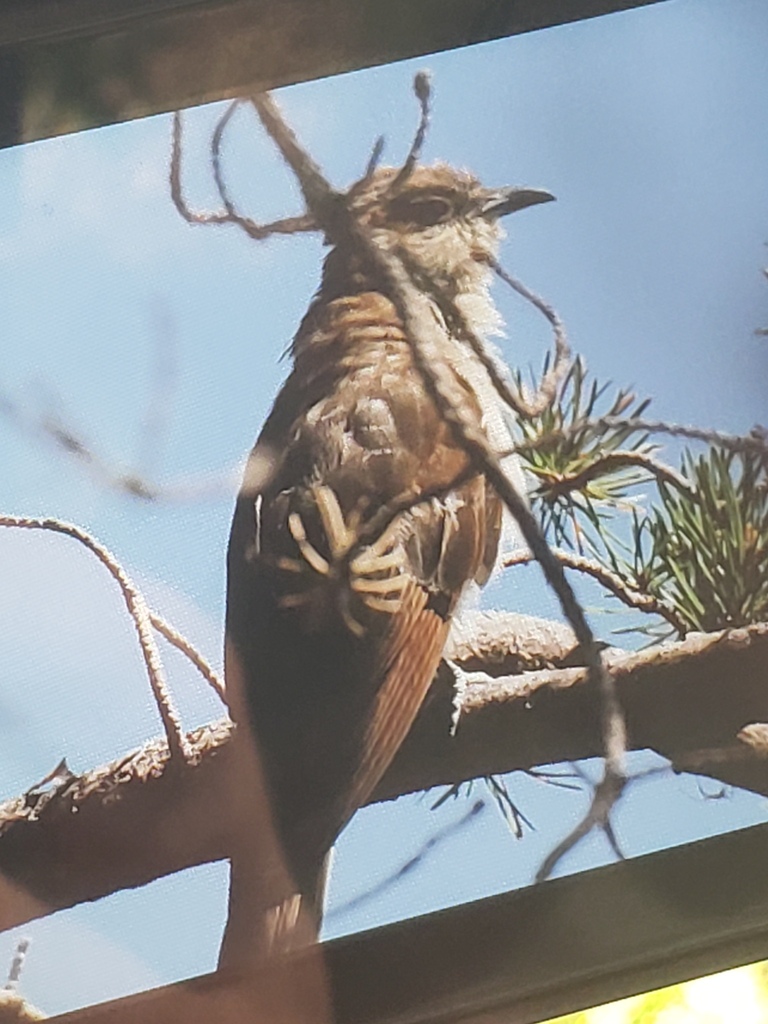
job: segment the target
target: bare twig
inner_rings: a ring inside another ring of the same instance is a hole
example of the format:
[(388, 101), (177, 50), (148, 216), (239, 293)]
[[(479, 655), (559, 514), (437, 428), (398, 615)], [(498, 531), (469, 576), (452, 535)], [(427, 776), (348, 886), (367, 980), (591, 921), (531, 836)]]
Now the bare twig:
[(68, 456), (77, 459), (99, 478), (107, 481), (109, 485), (121, 490), (122, 475), (111, 471), (83, 435), (78, 432), (72, 424), (63, 422), (60, 409), (49, 408), (37, 416), (33, 416), (16, 401), (4, 393), (0, 393), (0, 414), (10, 421), (14, 427), (33, 437), (42, 436), (53, 443), (59, 450)]
[(229, 215), (225, 213), (195, 212), (187, 204), (184, 198), (181, 180), (182, 122), (180, 112), (176, 111), (173, 115), (172, 127), (172, 146), (169, 178), (171, 197), (176, 209), (183, 219), (192, 224), (224, 224), (230, 221)]
[[(637, 466), (647, 470), (649, 474), (672, 485), (690, 497), (695, 496), (696, 490), (692, 483), (682, 474), (644, 452), (627, 450), (615, 450), (599, 457), (575, 473), (556, 476), (552, 475), (546, 478), (546, 489), (549, 496), (555, 497), (584, 489), (587, 484), (596, 478), (629, 466)], [(521, 444), (521, 449), (528, 446)]]
[(485, 803), (478, 799), (459, 819), (438, 830), (424, 842), (420, 849), (379, 883), (342, 903), (332, 906), (326, 916), (328, 918), (339, 916), (357, 909), (391, 889), (397, 883), (422, 866), (431, 853), (442, 846), (445, 842), (461, 831), (485, 809)]
[(234, 206), (225, 183), (221, 161), (221, 145), (225, 129), (235, 112), (243, 101), (236, 98), (229, 106), (216, 125), (211, 142), (211, 161), (215, 183), (223, 205), (227, 213), (236, 222), (240, 217)]
[(560, 860), (596, 827), (600, 828), (605, 834), (618, 856), (621, 857), (610, 823), (610, 813), (622, 791), (615, 788), (620, 782), (623, 789), (625, 779), (615, 779), (606, 772), (602, 780), (595, 788), (592, 801), (588, 812), (576, 826), (545, 858), (536, 874), (536, 882), (542, 882), (550, 876)]
[[(4, 416), (26, 435), (51, 441), (60, 452), (79, 461), (93, 476), (99, 485), (135, 499), (148, 502), (182, 502), (205, 501), (229, 495), (239, 482), (240, 470), (237, 466), (217, 473), (194, 475), (180, 478), (167, 484), (158, 484), (136, 469), (127, 470), (101, 456), (93, 446), (72, 424), (62, 421), (61, 415), (47, 412), (37, 418), (31, 417), (10, 397), (0, 392), (0, 416)], [(144, 447), (151, 417), (156, 419), (157, 398), (152, 396), (141, 433), (140, 447)], [(268, 479), (269, 468), (265, 459), (264, 474)]]
[(415, 76), (413, 86), (415, 95), (419, 101), (421, 109), (421, 116), (417, 131), (412, 142), (409, 152), (403, 165), (389, 187), (390, 193), (395, 194), (405, 183), (411, 174), (419, 159), (429, 126), (431, 89), (430, 84), (430, 77), (428, 71), (420, 71)]
[(185, 761), (188, 755), (187, 743), (167, 683), (159, 650), (152, 632), (151, 616), (141, 593), (112, 553), (78, 526), (52, 518), (40, 519), (9, 515), (0, 515), (0, 527), (5, 527), (49, 531), (74, 538), (90, 550), (108, 570), (119, 586), (137, 633), (150, 684), (164, 728), (172, 756)]
[(154, 612), (149, 611), (149, 619), (153, 627), (170, 643), (184, 654), (210, 685), (222, 701), (226, 703), (224, 682), (207, 661), (187, 638)]
[(525, 827), (535, 832), (535, 826), (512, 798), (504, 781), (495, 776), (487, 776), (484, 780), (504, 821), (511, 830), (516, 839), (523, 839)]
[[(622, 861), (626, 859), (618, 841), (611, 819), (607, 816), (602, 828), (607, 840), (617, 860)], [(629, 779), (630, 783), (635, 780)]]
[[(685, 623), (677, 614), (673, 608), (657, 598), (633, 587), (618, 575), (594, 560), (559, 549), (552, 548), (553, 554), (563, 566), (585, 574), (592, 577), (627, 606), (649, 614), (656, 614), (664, 618), (678, 633), (682, 639), (689, 630)], [(506, 568), (529, 563), (534, 559), (528, 550), (518, 550), (504, 557), (502, 564)]]
[(434, 300), (451, 331), (452, 335), (468, 345), (486, 371), (493, 387), (504, 403), (520, 416), (529, 416), (529, 407), (525, 398), (505, 376), (483, 340), (473, 329), (468, 319), (431, 276), (418, 267), (405, 251), (399, 250), (397, 255), (411, 279), (420, 289)]
[(577, 782), (564, 781), (580, 778), (579, 774), (573, 771), (567, 772), (558, 772), (541, 768), (530, 768), (525, 771), (526, 775), (542, 784), (575, 792), (581, 792), (583, 787)]
[(381, 160), (385, 145), (385, 137), (382, 135), (377, 137), (372, 148), (363, 176), (354, 184), (350, 190), (349, 194), (361, 192), (369, 184)]
[(260, 224), (236, 211), (226, 191), (220, 166), (219, 152), (222, 134), (239, 101), (235, 101), (223, 115), (214, 134), (216, 159), (214, 167), (217, 186), (225, 208), (223, 212), (211, 212), (193, 211), (184, 199), (181, 181), (182, 122), (180, 112), (175, 112), (173, 116), (172, 148), (169, 178), (172, 201), (180, 214), (189, 224), (234, 224), (244, 230), (248, 236), (256, 240), (263, 240), (274, 234), (292, 234), (317, 231), (317, 225), (309, 214), (280, 219), (266, 224)]
[(555, 342), (554, 353), (550, 369), (543, 374), (535, 396), (520, 395), (520, 400), (524, 414), (529, 418), (539, 415), (552, 405), (557, 395), (558, 389), (568, 370), (571, 358), (571, 351), (568, 343), (564, 324), (554, 308), (503, 268), (496, 259), (491, 259), (490, 265), (496, 274), (514, 290), (539, 310), (550, 323), (553, 329)]
[(553, 440), (567, 440), (588, 429), (597, 432), (604, 429), (617, 429), (630, 427), (640, 432), (687, 438), (717, 445), (732, 451), (768, 453), (768, 432), (764, 427), (758, 426), (754, 427), (747, 436), (734, 435), (707, 428), (700, 428), (657, 420), (651, 420), (632, 415), (625, 417), (609, 415), (603, 417), (578, 420), (574, 423), (553, 429), (535, 438), (528, 439), (518, 447), (528, 451), (544, 448), (552, 444)]
[(339, 242), (339, 235), (355, 225), (353, 215), (346, 209), (345, 196), (333, 189), (322, 173), (318, 165), (300, 144), (295, 134), (283, 119), (278, 107), (269, 92), (251, 96), (251, 102), (263, 126), (277, 146), (286, 162), (296, 175), (303, 194), (307, 208), (314, 216), (320, 229), (330, 234), (331, 242)]

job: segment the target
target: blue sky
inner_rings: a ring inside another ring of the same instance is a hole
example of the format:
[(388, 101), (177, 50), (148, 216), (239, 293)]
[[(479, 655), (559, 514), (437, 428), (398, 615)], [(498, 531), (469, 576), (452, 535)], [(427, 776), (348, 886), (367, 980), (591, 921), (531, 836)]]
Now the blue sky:
[[(510, 218), (502, 262), (559, 309), (574, 345), (598, 376), (652, 395), (658, 416), (740, 432), (765, 419), (768, 349), (753, 329), (768, 324), (768, 288), (759, 270), (768, 260), (768, 136), (765, 131), (768, 11), (762, 0), (670, 0), (649, 8), (283, 90), (279, 97), (291, 124), (334, 182), (343, 186), (361, 174), (374, 137), (386, 134), (386, 161), (403, 159), (418, 115), (409, 85), (416, 69), (434, 71), (434, 117), (424, 156), (468, 167), (489, 184), (525, 184), (550, 189), (559, 201)], [(170, 118), (160, 117), (0, 152), (0, 278), (5, 330), (0, 386), (30, 417), (57, 412), (117, 468), (141, 470), (163, 486), (225, 472), (242, 461), (287, 370), (280, 359), (317, 284), (322, 245), (314, 238), (280, 238), (258, 245), (233, 229), (189, 227), (176, 214), (167, 191)], [(0, 687), (0, 795), (12, 795), (47, 773), (65, 753), (75, 771), (103, 762), (160, 731), (130, 627), (109, 579), (82, 549), (62, 538), (1, 533), (0, 632), (4, 672)], [(5, 511), (71, 519), (93, 532), (118, 555), (158, 610), (184, 627), (215, 662), (221, 647), (225, 550), (233, 488), (204, 501), (147, 504), (115, 494), (38, 438), (0, 418), (1, 505)], [(333, 914), (333, 907), (376, 884), (470, 806), (460, 800), (430, 813), (431, 795), (360, 813), (340, 842), (327, 932), (338, 934), (529, 883), (542, 857), (582, 814), (585, 799), (524, 778), (514, 780), (514, 795), (538, 829), (517, 843), (490, 805), (470, 826), (443, 843), (422, 867), (355, 912)], [(23, 928), (34, 940), (24, 977), (25, 992), (51, 1013), (211, 969), (224, 917), (225, 871), (221, 865), (199, 869)], [(765, 801), (742, 793), (706, 801), (695, 779), (678, 778), (635, 787), (617, 814), (619, 837), (631, 855), (767, 818)], [(249, 214), (264, 220), (301, 209), (296, 187), (248, 111), (233, 123), (225, 158), (232, 191)], [(498, 293), (508, 328), (502, 347), (511, 366), (538, 365), (549, 340), (545, 326), (518, 299)], [(191, 204), (213, 206), (206, 141), (222, 106), (189, 112), (185, 175)], [(552, 615), (554, 606), (529, 569), (493, 583), (486, 604)], [(169, 654), (169, 670), (188, 725), (216, 715), (216, 704), (181, 660)], [(174, 357), (163, 395), (168, 428), (148, 445), (141, 431), (153, 385), (158, 335)], [(611, 859), (599, 837), (580, 848), (563, 868), (572, 871)], [(0, 973), (17, 938), (0, 935)], [(604, 633), (614, 624), (598, 614), (594, 624)]]

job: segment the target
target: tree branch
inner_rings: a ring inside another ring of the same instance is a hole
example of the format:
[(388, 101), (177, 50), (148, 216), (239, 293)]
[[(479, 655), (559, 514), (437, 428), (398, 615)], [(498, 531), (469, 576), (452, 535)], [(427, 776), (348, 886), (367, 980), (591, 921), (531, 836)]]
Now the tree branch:
[(598, 477), (610, 474), (627, 467), (636, 466), (646, 470), (651, 476), (670, 484), (690, 497), (696, 495), (696, 490), (689, 480), (682, 474), (645, 452), (626, 450), (613, 450), (596, 459), (577, 472), (546, 480), (546, 489), (548, 497), (552, 498), (578, 491), (583, 491), (590, 482)]
[[(0, 806), (0, 869), (3, 873), (0, 928), (8, 928), (47, 913), (141, 884), (191, 866), (228, 857), (239, 831), (236, 737), (229, 721), (219, 721), (187, 735), (191, 761), (170, 772), (167, 743), (157, 739), (121, 759), (80, 776), (65, 777), (46, 792), (32, 790)], [(444, 664), (435, 681), (430, 698), (372, 801), (389, 800), (406, 793), (553, 762), (602, 755), (600, 696), (584, 667), (540, 667), (520, 674), (521, 665), (563, 665), (574, 660), (575, 639), (565, 627), (522, 617), (528, 639), (518, 616), (483, 617), (481, 627), (458, 641), (451, 653), (465, 671), (487, 670), (495, 674), (481, 681), (472, 676), (463, 687), (458, 727), (451, 736), (455, 694), (454, 673)], [(768, 762), (758, 723), (768, 722), (768, 695), (764, 683), (768, 662), (768, 624), (710, 634), (699, 634), (638, 653), (605, 652), (626, 713), (631, 749), (651, 748), (671, 760), (673, 769), (694, 771), (768, 796)]]
[[(677, 632), (682, 638), (689, 631), (687, 625), (672, 605), (668, 604), (655, 596), (632, 586), (617, 574), (598, 562), (562, 549), (552, 548), (553, 553), (563, 566), (590, 576), (628, 607), (650, 614), (656, 614), (665, 619)], [(513, 552), (503, 558), (503, 566), (507, 568), (530, 563), (534, 556), (527, 550), (521, 549)]]
[(316, 231), (317, 227), (311, 216), (306, 214), (280, 219), (267, 224), (260, 224), (236, 210), (227, 190), (221, 165), (221, 145), (224, 131), (235, 111), (242, 101), (236, 99), (229, 106), (217, 124), (212, 141), (211, 150), (214, 177), (224, 210), (215, 212), (191, 210), (184, 197), (181, 180), (182, 144), (182, 125), (181, 114), (177, 111), (173, 114), (172, 129), (172, 147), (169, 178), (171, 197), (178, 212), (188, 224), (234, 224), (244, 230), (250, 238), (261, 241), (275, 234), (291, 234)]
[[(188, 753), (179, 715), (175, 707), (168, 687), (160, 653), (153, 635), (151, 627), (159, 622), (166, 625), (157, 617), (153, 620), (142, 594), (112, 553), (103, 545), (81, 528), (73, 524), (52, 518), (41, 519), (3, 514), (0, 517), (0, 528), (14, 528), (55, 532), (75, 539), (93, 553), (117, 582), (134, 625), (157, 709), (164, 727), (172, 755), (182, 762), (188, 759)], [(164, 634), (168, 640), (176, 646), (180, 646), (180, 637), (171, 627)], [(206, 665), (208, 672), (205, 677), (211, 682), (212, 670)], [(203, 669), (197, 662), (196, 667)]]

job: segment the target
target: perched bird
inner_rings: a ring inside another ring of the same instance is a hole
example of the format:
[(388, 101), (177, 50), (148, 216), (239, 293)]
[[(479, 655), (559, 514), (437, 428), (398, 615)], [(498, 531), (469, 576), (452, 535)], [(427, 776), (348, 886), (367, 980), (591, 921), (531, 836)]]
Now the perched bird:
[[(433, 402), (414, 363), (412, 347), (384, 282), (359, 254), (339, 244), (326, 257), (321, 284), (292, 343), (293, 366), (257, 441), (236, 506), (228, 551), (227, 629), (228, 656), (236, 661), (271, 800), (273, 818), (296, 889), (308, 909), (319, 918), (318, 887), (326, 854), (354, 812), (366, 801), (405, 738), (435, 676), (456, 605), (469, 582), (485, 583), (496, 559), (502, 519), (501, 503), (482, 475), (476, 473)], [(486, 189), (471, 175), (441, 164), (402, 170), (381, 167), (348, 192), (347, 201), (357, 219), (372, 231), (378, 243), (401, 258), (416, 281), (451, 299), (480, 335), (496, 330), (501, 321), (489, 295), (489, 258), (497, 254), (502, 216), (554, 197), (532, 189)], [(500, 453), (510, 444), (501, 405), (479, 360), (453, 335), (441, 304), (433, 297), (428, 308), (440, 327), (441, 353), (471, 415)], [(267, 460), (272, 468), (265, 485), (250, 486)]]

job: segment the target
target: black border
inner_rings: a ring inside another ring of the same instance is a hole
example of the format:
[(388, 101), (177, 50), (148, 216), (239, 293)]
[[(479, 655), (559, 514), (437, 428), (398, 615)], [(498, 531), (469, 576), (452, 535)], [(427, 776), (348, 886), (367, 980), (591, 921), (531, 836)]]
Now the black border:
[(389, 62), (654, 3), (661, 0), (0, 0), (0, 147), (109, 124), (258, 90)]
[[(338, 1024), (529, 1024), (768, 957), (768, 825), (760, 825), (445, 910), (326, 943), (324, 951)], [(236, 988), (237, 979), (222, 974), (206, 976), (57, 1017), (64, 1024), (155, 1024), (180, 1020), (193, 1024), (211, 1019), (211, 1006)], [(258, 974), (248, 982), (258, 993)]]

